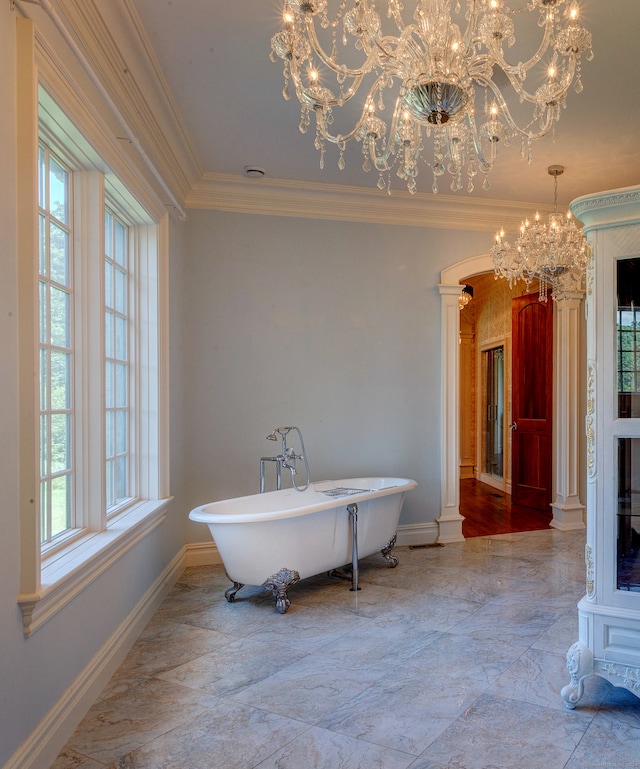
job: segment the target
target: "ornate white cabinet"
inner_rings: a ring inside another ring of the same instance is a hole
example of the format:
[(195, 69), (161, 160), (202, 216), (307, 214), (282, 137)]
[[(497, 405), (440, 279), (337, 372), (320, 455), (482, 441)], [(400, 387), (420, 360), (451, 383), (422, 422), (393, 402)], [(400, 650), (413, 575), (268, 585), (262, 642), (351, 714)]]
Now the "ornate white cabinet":
[(591, 247), (586, 286), (587, 336), (587, 535), (586, 554), (587, 592), (579, 604), (579, 639), (567, 653), (570, 682), (561, 692), (566, 706), (573, 709), (583, 693), (583, 681), (586, 676), (596, 674), (640, 696), (640, 186), (581, 197), (570, 205), (574, 215), (583, 222)]

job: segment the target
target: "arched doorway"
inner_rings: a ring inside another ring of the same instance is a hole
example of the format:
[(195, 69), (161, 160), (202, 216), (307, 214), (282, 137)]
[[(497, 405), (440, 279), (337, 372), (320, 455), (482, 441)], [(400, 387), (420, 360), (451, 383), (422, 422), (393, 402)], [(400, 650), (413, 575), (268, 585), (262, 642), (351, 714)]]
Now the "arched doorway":
[[(550, 526), (562, 530), (584, 528), (584, 507), (580, 500), (581, 471), (584, 443), (581, 439), (579, 427), (586, 408), (579, 394), (585, 391), (582, 349), (583, 325), (580, 313), (584, 292), (577, 291), (554, 305), (554, 370), (553, 501), (551, 505), (553, 516)], [(443, 543), (463, 541), (462, 524), (464, 519), (460, 514), (460, 440), (459, 436), (460, 422), (459, 405), (460, 401), (459, 320), (458, 298), (465, 280), (479, 274), (493, 271), (493, 262), (489, 253), (461, 261), (443, 270), (439, 287), (441, 298), (441, 458), (441, 499), (438, 541)]]

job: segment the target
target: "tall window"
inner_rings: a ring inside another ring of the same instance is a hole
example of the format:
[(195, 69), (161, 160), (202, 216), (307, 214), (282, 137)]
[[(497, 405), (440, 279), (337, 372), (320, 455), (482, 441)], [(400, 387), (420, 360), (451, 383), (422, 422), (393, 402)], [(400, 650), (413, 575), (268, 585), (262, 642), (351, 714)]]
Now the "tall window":
[[(19, 598), (25, 635), (29, 635), (162, 523), (169, 503), (166, 372), (168, 214), (156, 192), (131, 166), (131, 159), (115, 147), (98, 111), (91, 111), (81, 94), (68, 87), (73, 78), (39, 45), (31, 23), (18, 24), (18, 132), (19, 136), (17, 202), (19, 241), (18, 273), (21, 319), (19, 342), (20, 358), (21, 565)], [(38, 91), (37, 111), (32, 97), (35, 84)], [(36, 83), (39, 74), (48, 87)]]
[(104, 303), (105, 307), (105, 430), (106, 510), (111, 512), (130, 496), (129, 490), (130, 458), (129, 454), (130, 440), (129, 436), (130, 414), (129, 306), (128, 228), (108, 207), (105, 213)]
[(74, 420), (73, 401), (73, 368), (74, 362), (72, 238), (70, 200), (71, 174), (65, 166), (53, 156), (47, 147), (41, 146), (39, 150), (39, 308), (40, 496), (41, 541), (46, 545), (74, 526), (73, 511), (74, 462), (73, 439)]

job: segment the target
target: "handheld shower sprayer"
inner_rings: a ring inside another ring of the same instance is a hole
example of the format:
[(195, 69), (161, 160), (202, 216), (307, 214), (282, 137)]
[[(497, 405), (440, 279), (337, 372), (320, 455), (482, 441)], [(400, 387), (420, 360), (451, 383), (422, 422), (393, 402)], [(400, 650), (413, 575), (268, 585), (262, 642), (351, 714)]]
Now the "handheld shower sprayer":
[[(283, 467), (289, 470), (291, 474), (292, 484), (295, 489), (299, 491), (303, 491), (307, 489), (310, 484), (310, 472), (302, 435), (300, 429), (294, 426), (283, 426), (274, 429), (266, 438), (268, 440), (277, 441), (279, 436), (282, 442), (281, 453), (275, 457), (262, 457), (260, 466), (261, 472), (261, 492), (264, 492), (264, 461), (274, 461), (277, 465), (277, 489), (280, 489), (281, 468)], [(300, 460), (304, 461), (306, 472), (306, 482), (304, 486), (298, 486), (296, 482), (297, 469), (296, 468), (296, 460)], [(293, 448), (287, 446), (287, 436), (292, 430), (296, 431), (299, 439), (301, 450), (301, 454), (296, 454)]]

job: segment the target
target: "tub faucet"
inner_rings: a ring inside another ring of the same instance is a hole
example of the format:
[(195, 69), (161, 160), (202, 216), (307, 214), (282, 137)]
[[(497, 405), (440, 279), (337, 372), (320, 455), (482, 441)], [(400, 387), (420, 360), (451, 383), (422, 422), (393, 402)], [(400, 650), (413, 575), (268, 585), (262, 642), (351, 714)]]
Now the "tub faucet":
[[(281, 440), (281, 454), (271, 457), (262, 457), (260, 461), (260, 493), (264, 492), (265, 481), (264, 480), (264, 462), (269, 461), (276, 463), (277, 483), (277, 490), (281, 489), (281, 472), (282, 468), (289, 469), (291, 476), (292, 484), (295, 489), (299, 491), (303, 491), (307, 489), (310, 483), (310, 473), (301, 431), (296, 426), (286, 426), (276, 428), (267, 436), (267, 440), (277, 441), (279, 436)], [(296, 463), (297, 459), (304, 462), (306, 471), (306, 482), (304, 486), (298, 486), (296, 479), (297, 472)], [(297, 454), (293, 448), (287, 445), (287, 436), (292, 430), (297, 432), (301, 449), (301, 453)]]

